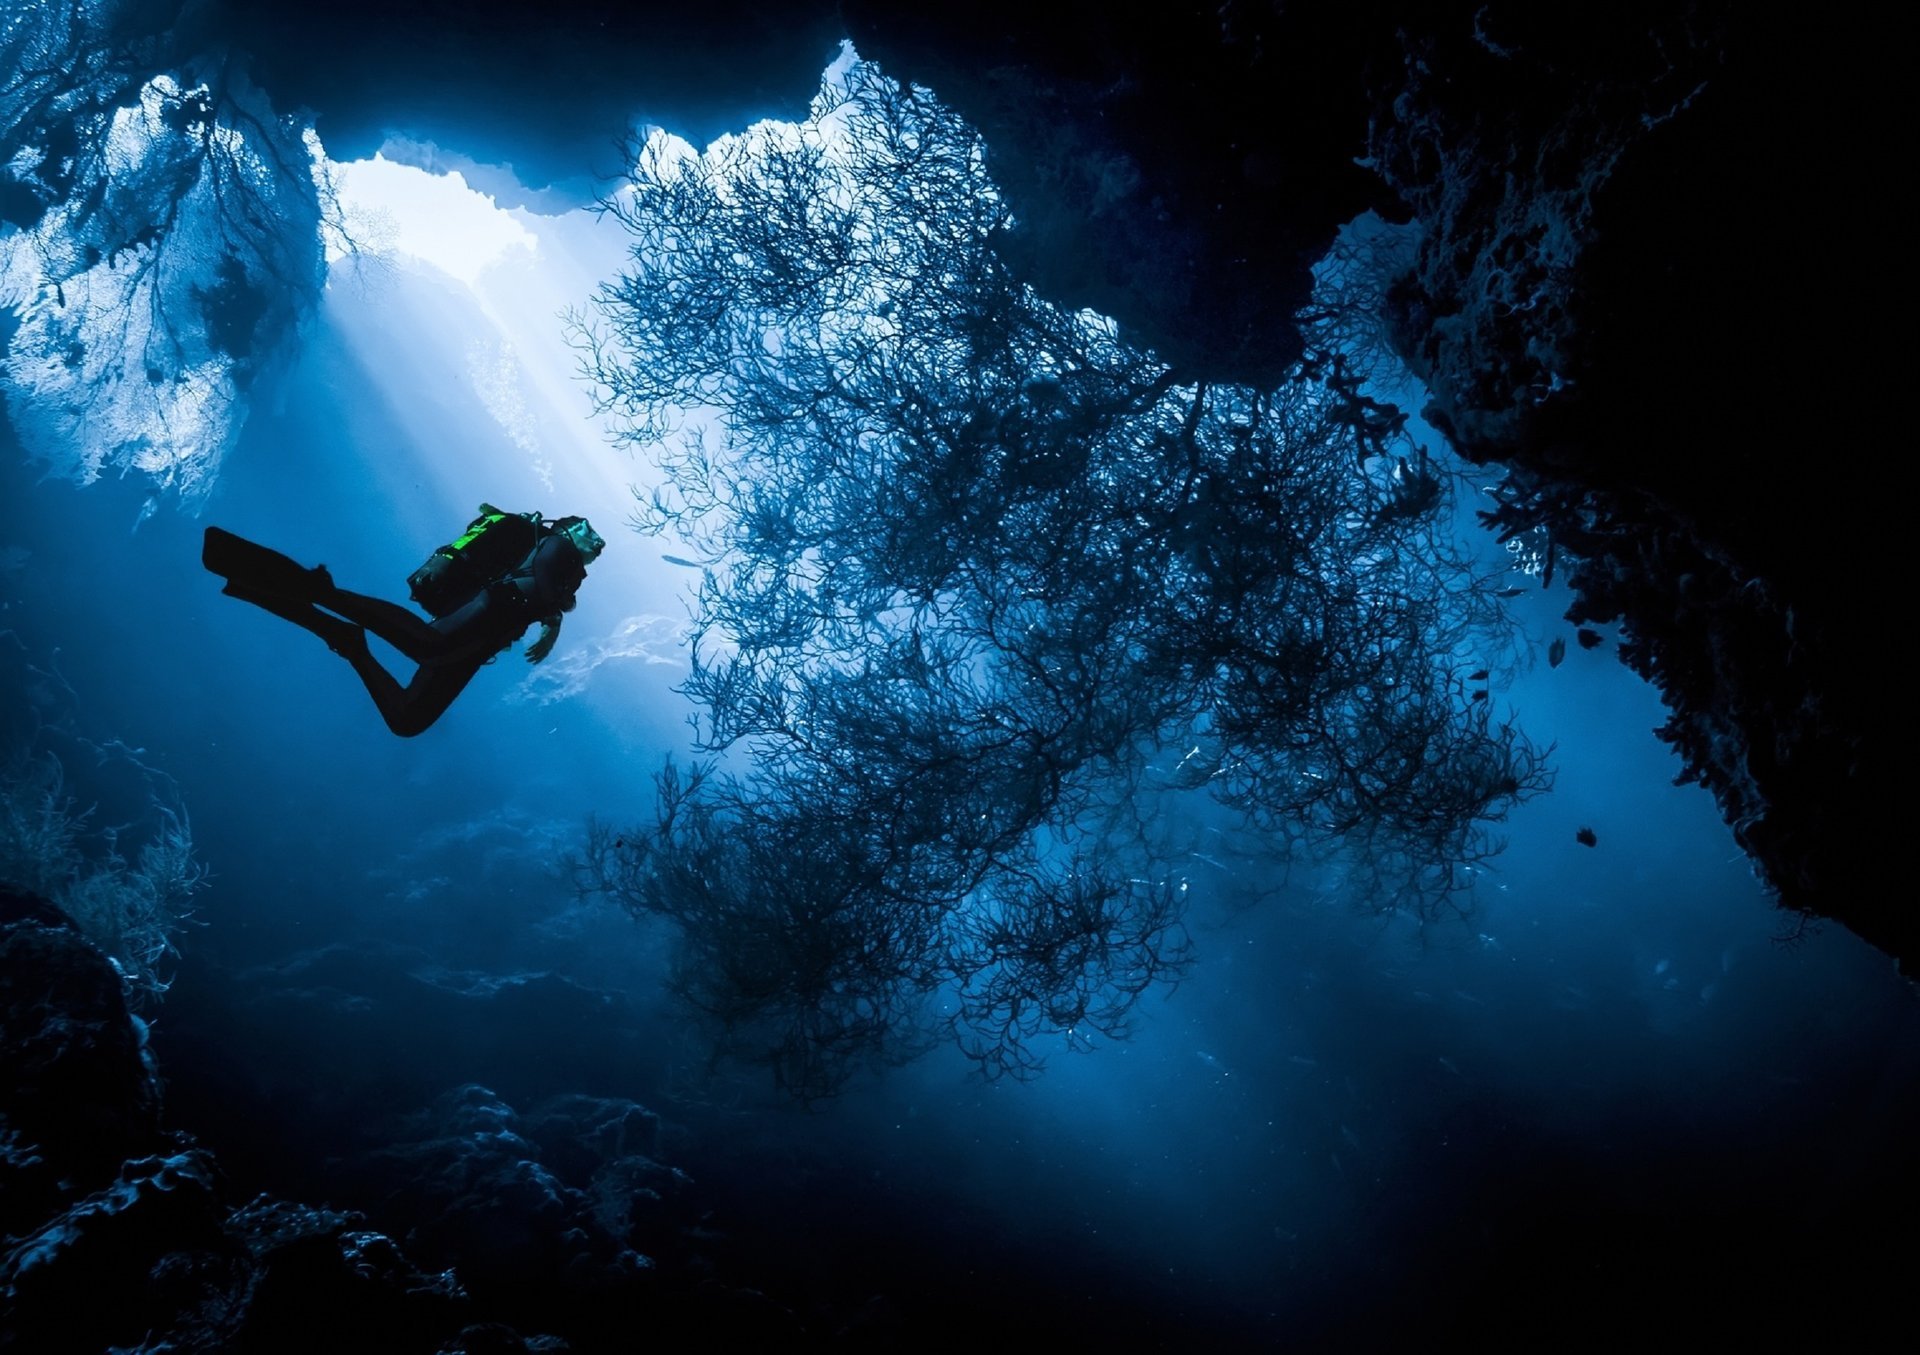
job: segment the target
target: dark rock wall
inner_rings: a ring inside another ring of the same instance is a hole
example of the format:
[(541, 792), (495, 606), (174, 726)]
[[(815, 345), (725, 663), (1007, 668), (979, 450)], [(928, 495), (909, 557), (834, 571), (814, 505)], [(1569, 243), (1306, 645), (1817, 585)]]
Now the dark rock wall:
[(1276, 384), (1301, 353), (1294, 314), (1311, 295), (1311, 270), (1342, 224), (1370, 208), (1393, 214), (1396, 200), (1357, 160), (1366, 153), (1367, 73), (1394, 54), (1384, 5), (1269, 6), (1241, 3), (1124, 8), (1083, 0), (1043, 7), (1012, 0), (905, 6), (874, 0), (844, 0), (841, 9), (858, 51), (890, 73), (927, 86), (984, 133), (991, 171), (1014, 207), (1018, 224), (1003, 249), (1032, 284), (1059, 304), (1100, 309), (1178, 366), (1215, 380)]
[(158, 1079), (146, 1047), (145, 1030), (129, 1012), (120, 975), (59, 909), (44, 900), (0, 883), (0, 1051), (10, 1075), (0, 1081), (0, 1116), (22, 1144), (36, 1144), (51, 1175), (89, 1182), (110, 1179), (123, 1159), (160, 1148)]
[(986, 131), (997, 176), (1028, 225), (1013, 246), (1035, 284), (1062, 301), (1103, 307), (1169, 359), (1209, 379), (1271, 380), (1300, 349), (1290, 316), (1335, 226), (1368, 205), (1418, 223), (1418, 263), (1393, 291), (1396, 344), (1432, 392), (1428, 416), (1466, 459), (1507, 470), (1500, 530), (1546, 529), (1575, 596), (1569, 619), (1620, 623), (1623, 658), (1660, 687), (1682, 779), (1702, 782), (1788, 910), (1833, 917), (1906, 962), (1920, 954), (1915, 910), (1872, 883), (1893, 822), (1885, 602), (1900, 494), (1882, 465), (1889, 417), (1873, 376), (1888, 360), (1871, 320), (1899, 271), (1878, 227), (1894, 126), (1890, 46), (1850, 7), (1810, 14), (1717, 3), (1168, 6), (1153, 12), (939, 3), (902, 7), (845, 0), (855, 43), (892, 73), (928, 84)]
[(470, 1308), (453, 1275), (424, 1276), (383, 1235), (365, 1228), (362, 1216), (261, 1199), (242, 1206), (212, 1154), (162, 1126), (160, 1084), (142, 1024), (127, 1010), (121, 976), (52, 904), (0, 884), (0, 1176), (0, 1350), (52, 1355), (164, 1340), (180, 1352), (253, 1351), (352, 1347), (428, 1352), (457, 1337)]
[[(600, 185), (621, 172), (620, 134), (639, 123), (657, 122), (700, 143), (764, 116), (801, 117), (842, 35), (830, 0), (717, 0), (691, 5), (655, 0), (574, 0), (533, 8), (497, 0), (337, 0), (266, 4), (248, 0), (187, 0), (190, 31), (241, 53), (280, 107), (307, 107), (330, 154), (340, 161), (369, 156), (391, 136), (513, 167), (512, 179), (488, 179), (487, 191), (515, 192), (561, 207), (587, 203)], [(557, 187), (557, 201), (538, 194)]]
[(1430, 417), (1469, 459), (1509, 469), (1503, 528), (1542, 527), (1565, 557), (1576, 598), (1569, 620), (1621, 623), (1623, 658), (1660, 688), (1672, 715), (1661, 730), (1789, 909), (1835, 917), (1904, 961), (1920, 954), (1913, 910), (1870, 885), (1891, 826), (1882, 601), (1863, 583), (1891, 568), (1889, 498), (1874, 502), (1849, 464), (1871, 459), (1884, 434), (1880, 402), (1858, 390), (1850, 371), (1864, 298), (1841, 264), (1863, 224), (1852, 211), (1889, 123), (1873, 110), (1889, 96), (1851, 26), (1706, 5), (1540, 14), (1515, 6), (1487, 7), (1473, 33), (1442, 33), (1410, 45), (1406, 82), (1375, 138), (1382, 167), (1430, 230), (1417, 267), (1398, 292), (1401, 345), (1434, 393)]
[[(625, 1030), (586, 989), (524, 977), (448, 985), (444, 973), (413, 981), (385, 950), (352, 965), (331, 951), (254, 984), (326, 975), (341, 985), (287, 986), (274, 1020), (337, 1033), (331, 1067), (324, 1042), (281, 1049), (286, 1085), (268, 1087), (230, 1066), (223, 1084), (204, 1071), (250, 1029), (233, 1004), (183, 1009), (184, 1110), (213, 1132), (207, 1145), (174, 1127), (142, 1027), (125, 1006), (121, 976), (51, 903), (0, 885), (0, 1352), (89, 1355), (114, 1347), (212, 1353), (362, 1349), (433, 1355), (631, 1349), (636, 1330), (662, 1334), (699, 1326), (719, 1345), (791, 1349), (802, 1330), (785, 1308), (719, 1277), (699, 1193), (686, 1174), (660, 1161), (658, 1117), (630, 1100), (563, 1090), (519, 1110), (486, 1087), (464, 1082), (418, 1101), (421, 1086), (354, 1070), (374, 1047), (432, 1052), (414, 1018), (439, 995), (447, 1016), (463, 1006), (471, 1056), (505, 1069), (532, 1062), (518, 1046), (483, 1038), (503, 1025), (547, 1032), (586, 1020), (607, 1025), (616, 1047)], [(327, 1202), (319, 1207), (263, 1192), (288, 1185)], [(227, 987), (200, 970), (179, 997)], [(564, 1060), (544, 1075), (567, 1086)]]

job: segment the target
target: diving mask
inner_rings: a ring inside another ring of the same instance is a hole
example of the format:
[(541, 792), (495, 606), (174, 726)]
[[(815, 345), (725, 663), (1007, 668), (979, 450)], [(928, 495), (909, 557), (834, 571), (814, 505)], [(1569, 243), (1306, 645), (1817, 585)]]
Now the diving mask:
[(591, 564), (605, 549), (605, 541), (592, 527), (588, 521), (583, 518), (575, 520), (561, 529), (561, 533), (575, 546), (585, 563)]

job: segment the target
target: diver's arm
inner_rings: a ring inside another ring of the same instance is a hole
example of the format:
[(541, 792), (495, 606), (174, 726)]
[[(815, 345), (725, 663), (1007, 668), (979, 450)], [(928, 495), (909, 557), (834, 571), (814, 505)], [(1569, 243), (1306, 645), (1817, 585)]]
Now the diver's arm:
[(544, 660), (550, 653), (559, 636), (562, 618), (559, 614), (540, 618), (541, 634), (526, 648), (525, 657), (528, 662), (536, 664)]
[(528, 662), (539, 663), (550, 653), (559, 635), (562, 613), (572, 610), (578, 585), (586, 574), (577, 550), (563, 535), (550, 534), (539, 543), (520, 576), (530, 608), (546, 612), (539, 618), (543, 633), (526, 649)]

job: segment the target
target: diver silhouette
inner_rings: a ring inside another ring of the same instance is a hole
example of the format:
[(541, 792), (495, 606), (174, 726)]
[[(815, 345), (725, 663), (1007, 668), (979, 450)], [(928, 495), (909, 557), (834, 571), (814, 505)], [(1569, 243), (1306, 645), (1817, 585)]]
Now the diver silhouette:
[[(402, 605), (339, 588), (324, 565), (308, 569), (287, 556), (215, 527), (205, 529), (203, 566), (228, 580), (222, 592), (262, 607), (318, 635), (354, 668), (393, 734), (408, 738), (426, 730), (443, 714), (476, 673), (538, 621), (543, 631), (525, 651), (529, 663), (546, 659), (558, 636), (562, 614), (574, 608), (578, 588), (606, 543), (583, 517), (544, 520), (538, 513), (510, 514), (482, 503), (479, 515), (458, 540), (436, 550), (409, 579), (412, 598), (434, 618), (428, 621)], [(369, 630), (419, 667), (404, 687), (368, 650)]]

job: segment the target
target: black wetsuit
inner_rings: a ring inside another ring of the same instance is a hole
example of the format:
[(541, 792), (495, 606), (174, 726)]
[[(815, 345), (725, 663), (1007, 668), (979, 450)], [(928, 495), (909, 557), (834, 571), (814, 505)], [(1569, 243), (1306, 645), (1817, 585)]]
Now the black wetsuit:
[[(234, 577), (224, 590), (284, 617), (319, 635), (355, 668), (392, 732), (405, 738), (422, 732), (440, 717), (483, 665), (514, 642), (536, 621), (557, 627), (562, 613), (571, 610), (587, 569), (579, 551), (567, 536), (543, 527), (534, 547), (518, 567), (451, 613), (430, 622), (402, 605), (336, 587), (323, 569), (307, 571), (275, 553), (240, 542), (258, 557), (273, 557), (279, 577), (272, 586)], [(420, 667), (404, 687), (370, 654), (365, 637), (369, 630)]]
[[(572, 542), (558, 533), (544, 532), (530, 553), (515, 570), (480, 593), (463, 606), (429, 624), (450, 643), (440, 663), (470, 647), (483, 650), (482, 662), (520, 638), (535, 620), (557, 625), (561, 614), (572, 609), (578, 587), (585, 577), (585, 566)], [(323, 599), (319, 604), (346, 616), (350, 614)], [(363, 622), (385, 639), (379, 627)]]

